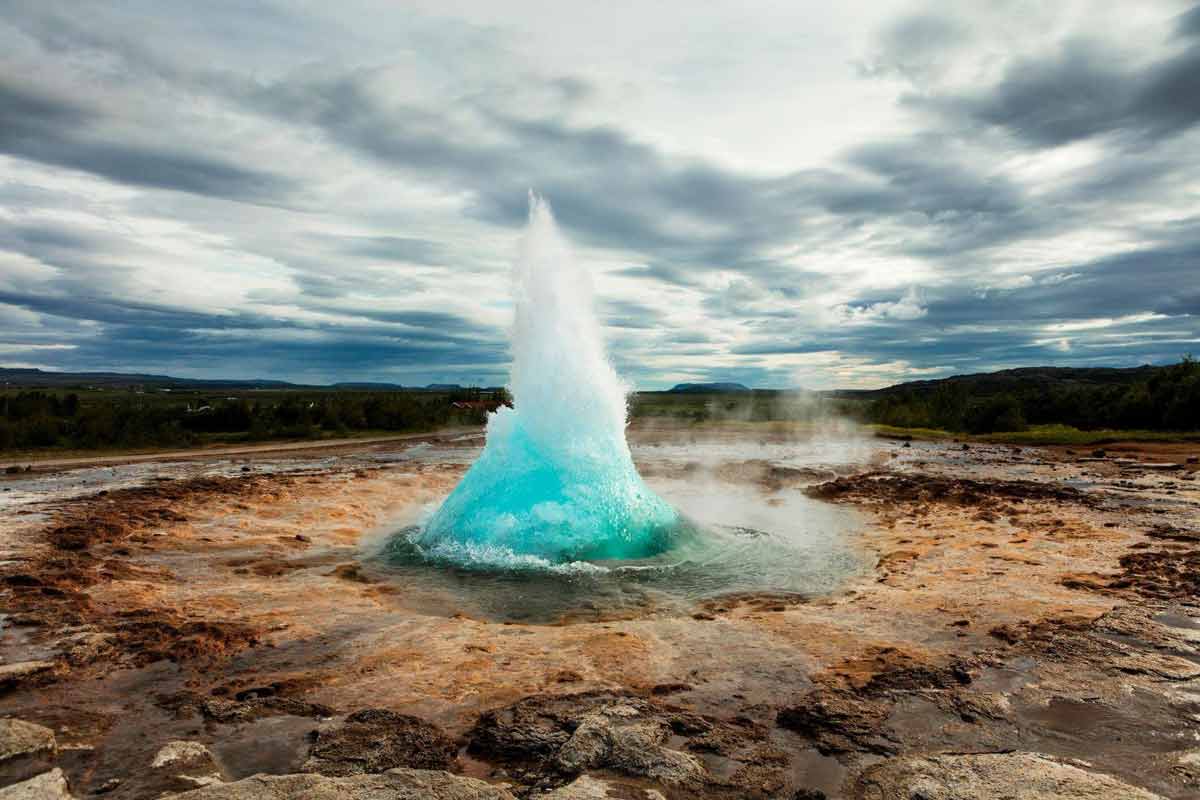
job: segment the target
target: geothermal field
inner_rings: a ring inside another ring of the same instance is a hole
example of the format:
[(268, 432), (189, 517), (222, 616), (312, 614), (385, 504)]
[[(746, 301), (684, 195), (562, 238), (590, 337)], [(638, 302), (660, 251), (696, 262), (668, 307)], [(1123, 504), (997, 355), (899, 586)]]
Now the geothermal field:
[(819, 409), (797, 422), (639, 420), (627, 426), (626, 391), (607, 358), (589, 287), (545, 205), (535, 198), (516, 274), (511, 399), (480, 426), (364, 441), (45, 462), (4, 476), (0, 498), (0, 765), (3, 797), (214, 798), (739, 798), (904, 800), (1200, 797), (1200, 524), (1194, 443), (1110, 444), (1101, 449), (883, 437)]

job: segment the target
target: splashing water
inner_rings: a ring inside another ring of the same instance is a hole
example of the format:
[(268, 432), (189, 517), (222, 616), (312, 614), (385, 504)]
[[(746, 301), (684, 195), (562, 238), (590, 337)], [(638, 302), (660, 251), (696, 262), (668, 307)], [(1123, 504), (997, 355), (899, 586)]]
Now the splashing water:
[(625, 437), (626, 389), (606, 357), (589, 275), (576, 264), (546, 202), (531, 193), (528, 227), (514, 272), (515, 316), (511, 386), (514, 408), (502, 407), (488, 419), (485, 450), (444, 503), (413, 539), (427, 555), (459, 562), (511, 566), (591, 560), (644, 558), (666, 550), (682, 524), (678, 512), (646, 487), (635, 469)]

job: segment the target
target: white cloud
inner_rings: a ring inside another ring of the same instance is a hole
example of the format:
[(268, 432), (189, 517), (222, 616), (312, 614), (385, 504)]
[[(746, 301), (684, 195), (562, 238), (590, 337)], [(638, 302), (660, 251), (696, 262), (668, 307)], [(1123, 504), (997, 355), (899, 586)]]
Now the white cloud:
[(929, 312), (922, 304), (916, 287), (911, 287), (898, 301), (882, 301), (863, 306), (842, 305), (835, 307), (834, 311), (846, 324), (858, 324), (882, 320), (909, 321), (920, 319)]

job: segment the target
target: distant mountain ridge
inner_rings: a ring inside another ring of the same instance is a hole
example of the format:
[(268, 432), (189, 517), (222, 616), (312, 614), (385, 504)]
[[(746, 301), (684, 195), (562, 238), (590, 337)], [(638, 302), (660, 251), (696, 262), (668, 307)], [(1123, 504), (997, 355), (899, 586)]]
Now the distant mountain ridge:
[(151, 374), (104, 372), (60, 372), (46, 371), (34, 368), (0, 368), (0, 385), (47, 388), (90, 386), (117, 388), (138, 386), (160, 388), (303, 388), (303, 385), (276, 380), (262, 379), (193, 379)]
[[(0, 387), (63, 388), (89, 386), (105, 388), (222, 389), (329, 389), (377, 391), (400, 390), (456, 391), (465, 388), (458, 384), (431, 383), (424, 387), (408, 387), (390, 382), (346, 381), (326, 385), (294, 383), (269, 379), (192, 379), (153, 374), (106, 372), (57, 372), (31, 368), (0, 368)], [(1136, 367), (1060, 367), (1042, 366), (1015, 368), (986, 373), (972, 373), (941, 378), (910, 381), (870, 390), (833, 389), (821, 393), (831, 396), (871, 398), (906, 392), (923, 393), (933, 391), (943, 385), (964, 384), (973, 394), (982, 395), (1007, 392), (1022, 388), (1051, 385), (1075, 386), (1125, 385), (1146, 379), (1164, 367), (1143, 365)], [(735, 381), (734, 382), (680, 383), (666, 391), (672, 394), (747, 393), (755, 390)]]
[(713, 383), (680, 383), (669, 389), (667, 393), (727, 393), (752, 392), (750, 388), (740, 383), (728, 382), (715, 382)]
[(828, 394), (844, 397), (877, 397), (906, 392), (922, 393), (936, 390), (940, 386), (961, 384), (977, 395), (999, 394), (1017, 389), (1052, 385), (1071, 386), (1126, 385), (1146, 379), (1164, 367), (1148, 365), (1127, 368), (1107, 367), (1056, 367), (1042, 366), (1015, 368), (986, 373), (975, 373), (951, 376), (946, 378), (909, 381), (873, 390), (831, 390)]
[(294, 383), (280, 380), (252, 378), (248, 379), (195, 379), (153, 374), (107, 372), (58, 372), (29, 368), (0, 368), (0, 386), (36, 388), (67, 388), (74, 387), (184, 389), (243, 389), (296, 389), (397, 390), (404, 388), (401, 384), (382, 382), (339, 382), (327, 385)]

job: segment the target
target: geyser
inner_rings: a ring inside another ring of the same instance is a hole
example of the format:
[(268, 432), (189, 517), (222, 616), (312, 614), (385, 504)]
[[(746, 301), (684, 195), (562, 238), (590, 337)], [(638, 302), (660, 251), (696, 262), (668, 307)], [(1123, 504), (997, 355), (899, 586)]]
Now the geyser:
[(513, 274), (515, 309), (510, 383), (514, 407), (502, 407), (488, 418), (485, 449), (452, 493), (412, 540), (427, 556), (483, 565), (514, 566), (524, 563), (646, 558), (667, 549), (682, 519), (672, 507), (647, 488), (635, 469), (625, 435), (627, 411), (626, 389), (607, 359), (588, 274), (575, 262), (546, 202), (531, 193), (528, 227)]

